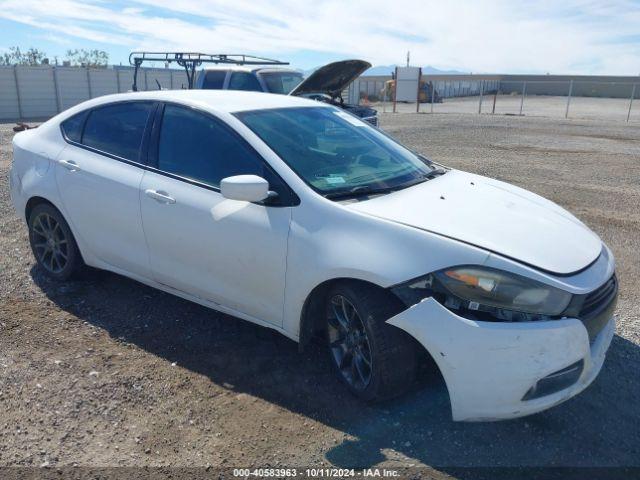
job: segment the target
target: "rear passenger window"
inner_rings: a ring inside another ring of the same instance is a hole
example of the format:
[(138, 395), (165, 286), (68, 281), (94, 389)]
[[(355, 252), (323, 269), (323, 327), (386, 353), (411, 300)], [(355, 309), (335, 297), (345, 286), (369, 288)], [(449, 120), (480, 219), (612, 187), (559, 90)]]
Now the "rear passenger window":
[(263, 177), (272, 185), (279, 183), (258, 155), (227, 127), (211, 117), (189, 109), (168, 104), (164, 111), (158, 147), (158, 166), (160, 170), (216, 187), (218, 187), (221, 179), (229, 176), (245, 174), (253, 174)]
[(227, 71), (208, 71), (206, 73), (202, 87), (202, 89), (222, 89), (226, 75)]
[(128, 103), (113, 104), (95, 109), (90, 113), (85, 125), (82, 140), (83, 144), (101, 151), (132, 161), (139, 161), (139, 153), (146, 124), (153, 105), (151, 102), (126, 102)]
[(229, 83), (228, 89), (233, 90), (258, 91), (262, 91), (261, 85), (255, 75), (245, 72), (234, 72), (231, 76)]
[(81, 142), (82, 130), (88, 111), (84, 111), (73, 116), (61, 123), (61, 128), (64, 135), (67, 139), (76, 142)]

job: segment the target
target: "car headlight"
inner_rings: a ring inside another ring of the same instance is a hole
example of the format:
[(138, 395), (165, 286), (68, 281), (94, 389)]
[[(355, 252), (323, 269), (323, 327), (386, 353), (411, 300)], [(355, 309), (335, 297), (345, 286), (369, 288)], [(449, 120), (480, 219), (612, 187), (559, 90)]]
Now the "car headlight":
[(539, 319), (535, 317), (551, 317), (560, 315), (568, 306), (572, 298), (570, 293), (512, 273), (484, 267), (472, 266), (460, 266), (445, 269), (395, 287), (392, 290), (408, 305), (414, 304), (428, 296), (439, 296), (447, 307), (455, 309), (463, 309), (488, 314), (496, 319), (513, 321)]

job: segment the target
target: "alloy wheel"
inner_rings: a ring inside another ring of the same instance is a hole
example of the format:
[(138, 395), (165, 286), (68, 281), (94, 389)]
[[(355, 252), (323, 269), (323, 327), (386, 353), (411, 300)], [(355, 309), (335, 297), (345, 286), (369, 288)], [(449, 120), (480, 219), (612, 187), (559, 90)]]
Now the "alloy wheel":
[(33, 237), (33, 247), (40, 264), (47, 270), (52, 273), (57, 274), (63, 271), (68, 264), (69, 250), (69, 243), (61, 224), (52, 216), (46, 213), (40, 213), (34, 220), (32, 225)]
[(340, 372), (349, 385), (357, 390), (364, 390), (370, 384), (372, 373), (372, 360), (370, 343), (361, 317), (354, 305), (343, 295), (334, 295), (330, 300), (330, 304), (327, 310), (328, 334), (329, 347), (333, 358)]

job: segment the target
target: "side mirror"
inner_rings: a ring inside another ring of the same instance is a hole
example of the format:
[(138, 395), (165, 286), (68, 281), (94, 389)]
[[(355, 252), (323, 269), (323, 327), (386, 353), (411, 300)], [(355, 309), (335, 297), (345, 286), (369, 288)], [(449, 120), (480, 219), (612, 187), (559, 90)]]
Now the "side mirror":
[(251, 202), (258, 202), (266, 199), (272, 196), (272, 192), (269, 191), (269, 184), (264, 178), (254, 175), (237, 175), (222, 179), (220, 183), (220, 190), (223, 197), (233, 200)]

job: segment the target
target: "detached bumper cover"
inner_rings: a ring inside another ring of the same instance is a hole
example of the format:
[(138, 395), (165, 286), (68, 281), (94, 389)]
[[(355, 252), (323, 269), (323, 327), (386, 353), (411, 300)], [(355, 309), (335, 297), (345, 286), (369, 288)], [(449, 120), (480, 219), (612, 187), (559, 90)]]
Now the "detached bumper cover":
[[(477, 322), (460, 317), (433, 299), (428, 298), (388, 320), (389, 323), (406, 331), (420, 342), (430, 353), (440, 368), (449, 392), (453, 419), (457, 421), (483, 421), (515, 418), (539, 412), (565, 401), (585, 389), (598, 375), (614, 333), (614, 321), (612, 317), (591, 344), (584, 324), (579, 319), (567, 319), (544, 322), (507, 323), (501, 322)], [(543, 397), (524, 401), (523, 397), (537, 381), (581, 360), (585, 363), (584, 368), (576, 383), (565, 389)]]

